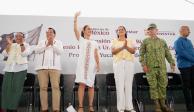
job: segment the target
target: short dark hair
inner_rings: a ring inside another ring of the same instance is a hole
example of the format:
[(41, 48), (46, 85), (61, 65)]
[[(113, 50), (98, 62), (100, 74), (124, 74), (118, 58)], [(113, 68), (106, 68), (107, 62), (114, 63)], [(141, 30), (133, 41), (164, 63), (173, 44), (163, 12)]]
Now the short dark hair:
[(23, 38), (25, 38), (25, 34), (22, 32), (16, 32), (16, 35), (18, 33), (22, 34)]
[(55, 35), (56, 35), (56, 32), (54, 28), (50, 27), (49, 26), (48, 30), (52, 30)]

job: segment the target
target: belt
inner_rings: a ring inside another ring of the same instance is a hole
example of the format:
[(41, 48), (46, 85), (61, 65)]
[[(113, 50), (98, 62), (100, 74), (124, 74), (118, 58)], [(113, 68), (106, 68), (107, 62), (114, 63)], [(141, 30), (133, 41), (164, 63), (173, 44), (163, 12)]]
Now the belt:
[(160, 68), (160, 66), (154, 66), (156, 67), (152, 67), (155, 68)]

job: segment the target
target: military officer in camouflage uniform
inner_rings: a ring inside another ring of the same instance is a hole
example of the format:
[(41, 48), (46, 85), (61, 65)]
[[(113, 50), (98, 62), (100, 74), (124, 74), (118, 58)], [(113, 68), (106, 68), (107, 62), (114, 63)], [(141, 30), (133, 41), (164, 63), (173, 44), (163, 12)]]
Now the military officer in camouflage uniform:
[(152, 100), (154, 100), (155, 106), (155, 111), (158, 112), (172, 112), (172, 110), (165, 104), (166, 94), (166, 89), (168, 82), (166, 71), (166, 66), (165, 57), (170, 64), (173, 71), (174, 71), (175, 67), (175, 62), (171, 54), (165, 41), (165, 40), (158, 38), (157, 35), (158, 30), (156, 25), (154, 24), (150, 24), (148, 27), (148, 37), (145, 39), (144, 39), (142, 44), (140, 48), (140, 62), (145, 73), (150, 87), (150, 95)]

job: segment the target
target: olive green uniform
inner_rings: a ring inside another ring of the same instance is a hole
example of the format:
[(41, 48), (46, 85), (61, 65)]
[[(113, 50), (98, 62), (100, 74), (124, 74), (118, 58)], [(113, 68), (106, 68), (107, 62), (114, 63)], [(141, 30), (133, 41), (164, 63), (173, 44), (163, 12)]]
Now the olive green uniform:
[(142, 66), (146, 65), (147, 66), (149, 70), (146, 74), (147, 78), (150, 88), (150, 93), (151, 99), (155, 100), (158, 99), (166, 99), (166, 89), (168, 82), (166, 71), (166, 63), (165, 58), (166, 58), (168, 62), (172, 65), (175, 63), (170, 52), (166, 43), (163, 39), (157, 38), (152, 38), (154, 39), (147, 37), (149, 38), (144, 39), (142, 44), (140, 48), (140, 62), (142, 65)]

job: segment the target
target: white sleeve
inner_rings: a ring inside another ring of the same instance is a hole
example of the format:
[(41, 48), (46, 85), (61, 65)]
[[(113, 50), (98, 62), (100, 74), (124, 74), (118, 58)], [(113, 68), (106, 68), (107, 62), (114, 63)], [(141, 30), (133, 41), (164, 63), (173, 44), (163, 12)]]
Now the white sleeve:
[(26, 57), (32, 53), (32, 50), (29, 44), (25, 43), (24, 46), (25, 46), (25, 50), (21, 53), (21, 56)]
[(85, 40), (81, 35), (78, 41), (80, 42), (78, 43), (80, 43), (84, 41)]
[(58, 55), (62, 54), (63, 50), (63, 45), (61, 41), (58, 41), (57, 43), (53, 45), (54, 53), (55, 51)]
[(7, 50), (3, 50), (2, 54), (4, 57), (8, 57), (9, 56), (7, 52), (5, 51)]
[(39, 42), (39, 43), (36, 47), (34, 51), (36, 52), (34, 53), (43, 53), (43, 50), (44, 52), (47, 48), (45, 42), (46, 41), (43, 41)]

